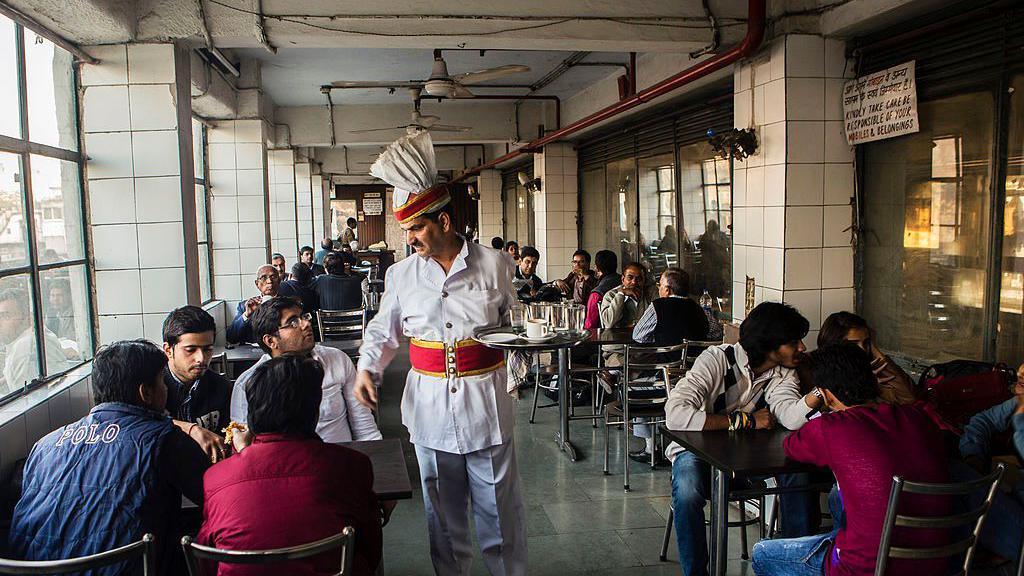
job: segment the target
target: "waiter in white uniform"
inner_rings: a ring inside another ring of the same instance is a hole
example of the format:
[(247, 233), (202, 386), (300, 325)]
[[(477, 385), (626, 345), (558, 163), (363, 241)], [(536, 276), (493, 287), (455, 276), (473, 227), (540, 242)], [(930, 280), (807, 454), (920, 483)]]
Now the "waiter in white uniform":
[(491, 575), (526, 575), (527, 557), (525, 516), (513, 443), (514, 400), (507, 392), (503, 353), (475, 343), (470, 337), (477, 329), (499, 325), (516, 298), (503, 254), (463, 239), (453, 227), (448, 186), (437, 184), (433, 150), (429, 134), (424, 132), (399, 139), (372, 166), (370, 173), (395, 186), (393, 211), (416, 254), (389, 267), (378, 313), (364, 331), (355, 392), (360, 401), (376, 407), (375, 385), (398, 348), (402, 334), (410, 339), (409, 350), (412, 367), (407, 377), (401, 408), (419, 463), (434, 571), (442, 575), (469, 575), (472, 559), (468, 506), (472, 504), (477, 537), (485, 563)]

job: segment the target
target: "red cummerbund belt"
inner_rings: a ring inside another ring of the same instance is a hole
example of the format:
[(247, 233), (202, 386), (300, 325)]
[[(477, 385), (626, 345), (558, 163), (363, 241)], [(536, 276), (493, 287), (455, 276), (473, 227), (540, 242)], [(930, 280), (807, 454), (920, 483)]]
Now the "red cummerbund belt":
[(504, 353), (500, 350), (487, 347), (473, 340), (462, 340), (452, 344), (435, 341), (420, 340), (415, 338), (411, 340), (409, 349), (411, 363), (415, 371), (428, 376), (453, 378), (485, 374), (500, 368), (504, 363)]

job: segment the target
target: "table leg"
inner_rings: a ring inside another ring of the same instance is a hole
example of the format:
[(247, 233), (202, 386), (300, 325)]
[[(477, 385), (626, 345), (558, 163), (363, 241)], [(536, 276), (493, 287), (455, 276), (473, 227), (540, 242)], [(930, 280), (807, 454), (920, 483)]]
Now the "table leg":
[(726, 572), (728, 541), (728, 479), (726, 473), (714, 467), (712, 473), (712, 511), (711, 556), (711, 576), (724, 576)]
[(629, 473), (630, 462), (629, 455), (630, 421), (628, 395), (629, 377), (629, 347), (627, 344), (624, 348), (622, 371), (620, 378), (620, 382), (622, 389), (621, 397), (622, 401), (623, 425), (622, 451), (624, 478), (624, 492), (630, 492)]
[(569, 350), (565, 347), (558, 350), (559, 382), (558, 394), (559, 400), (559, 430), (556, 436), (556, 441), (562, 451), (567, 453), (572, 461), (577, 461), (577, 453), (570, 441), (569, 432), (569, 407), (571, 402), (568, 363)]

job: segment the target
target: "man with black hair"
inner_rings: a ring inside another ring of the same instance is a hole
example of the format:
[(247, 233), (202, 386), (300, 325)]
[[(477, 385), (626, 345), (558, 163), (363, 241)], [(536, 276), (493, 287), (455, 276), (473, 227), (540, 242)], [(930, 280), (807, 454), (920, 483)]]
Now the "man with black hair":
[(349, 217), (346, 221), (346, 226), (341, 233), (338, 240), (342, 247), (349, 247), (354, 252), (359, 249), (359, 244), (356, 230), (358, 226), (358, 221), (354, 217)]
[(283, 281), (288, 279), (288, 272), (285, 257), (279, 253), (273, 253), (271, 259), (272, 265), (277, 269), (281, 279)]
[(226, 341), (233, 344), (242, 343), (255, 343), (256, 339), (253, 335), (249, 319), (261, 303), (277, 295), (283, 278), (282, 274), (274, 264), (264, 264), (257, 269), (256, 274), (255, 284), (260, 294), (238, 303), (235, 316), (231, 323), (226, 330)]
[(368, 282), (364, 276), (352, 274), (346, 269), (344, 253), (331, 253), (325, 260), (325, 266), (327, 273), (316, 278), (310, 283), (310, 289), (317, 298), (317, 307), (322, 310), (353, 310), (363, 306), (364, 295), (368, 290)]
[(229, 408), (232, 385), (226, 378), (209, 369), (215, 341), (216, 325), (212, 316), (198, 306), (184, 306), (174, 310), (165, 318), (162, 331), (163, 347), (167, 360), (163, 376), (167, 391), (166, 408), (176, 426), (196, 441), (213, 463), (226, 456), (226, 447), (219, 432), (228, 424)]
[(573, 254), (571, 263), (572, 268), (569, 274), (563, 279), (553, 281), (554, 285), (567, 297), (572, 299), (575, 304), (586, 305), (590, 293), (597, 284), (597, 279), (590, 268), (591, 258), (590, 253), (583, 249), (578, 249)]
[[(311, 278), (325, 273), (324, 267), (322, 265), (315, 262), (315, 255), (312, 246), (304, 246), (300, 248), (298, 256), (300, 262), (308, 268), (311, 274)], [(295, 268), (294, 265), (292, 269), (293, 277)]]
[[(307, 356), (284, 355), (262, 363), (252, 371), (245, 389), (250, 435), (238, 435), (234, 445), (238, 454), (209, 469), (204, 478), (205, 499), (204, 520), (196, 542), (228, 550), (270, 549), (306, 544), (338, 534), (346, 526), (354, 527), (358, 544), (347, 552), (353, 555), (353, 574), (371, 576), (380, 562), (382, 543), (382, 512), (373, 488), (373, 471), (370, 459), (360, 452), (321, 440), (316, 431), (322, 403), (323, 366)], [(271, 565), (273, 574), (334, 574), (340, 561), (337, 551), (304, 559)], [(235, 566), (230, 574), (252, 574), (256, 572)]]
[(317, 295), (311, 290), (311, 284), (313, 277), (309, 267), (305, 264), (301, 262), (297, 262), (292, 266), (290, 278), (282, 282), (278, 291), (279, 296), (297, 299), (302, 305), (304, 312), (314, 313), (318, 306), (318, 302)]
[[(786, 456), (793, 460), (830, 468), (836, 478), (841, 506), (833, 509), (835, 525), (831, 532), (797, 539), (764, 540), (753, 548), (753, 569), (758, 576), (776, 576), (813, 573), (831, 576), (849, 576), (874, 573), (893, 477), (899, 476), (911, 481), (936, 483), (947, 481), (947, 466), (941, 433), (920, 404), (907, 405), (879, 403), (877, 378), (871, 366), (871, 356), (855, 344), (846, 342), (822, 347), (809, 355), (816, 392), (822, 395), (828, 413), (808, 422), (784, 441)], [(939, 516), (948, 513), (950, 502), (943, 497), (905, 494), (900, 499), (900, 513), (910, 516)], [(947, 557), (929, 560), (890, 560), (886, 573), (898, 576), (948, 573)], [(947, 543), (945, 530), (915, 529), (896, 532), (895, 545), (916, 548), (934, 548)]]
[[(11, 288), (0, 291), (0, 342), (5, 350), (2, 365), (3, 380), (0, 384), (0, 394), (5, 395), (20, 389), (39, 375), (37, 360), (38, 348), (32, 321), (33, 309), (27, 292), (18, 288)], [(55, 374), (71, 368), (74, 364), (72, 360), (78, 356), (73, 351), (64, 349), (58, 336), (44, 326), (43, 333), (46, 355), (45, 362), (48, 374)]]
[[(53, 431), (35, 444), (25, 465), (22, 493), (12, 519), (8, 549), (14, 558), (28, 560), (53, 560), (101, 553), (139, 540), (146, 532), (155, 535), (157, 574), (172, 573), (173, 559), (180, 556), (178, 528), (182, 495), (199, 504), (203, 502), (202, 475), (211, 464), (201, 449), (164, 414), (167, 392), (162, 375), (168, 362), (163, 350), (146, 340), (116, 342), (98, 350), (93, 361), (91, 380), (96, 404), (86, 417)], [(142, 573), (139, 569), (117, 573)]]
[(333, 443), (357, 440), (376, 440), (382, 438), (371, 411), (357, 400), (354, 394), (355, 369), (347, 354), (341, 350), (315, 344), (310, 315), (303, 312), (301, 305), (295, 299), (276, 297), (260, 305), (252, 318), (253, 331), (262, 349), (266, 352), (253, 367), (241, 374), (235, 382), (231, 399), (231, 420), (243, 424), (248, 422), (248, 406), (246, 394), (246, 385), (259, 366), (274, 358), (289, 355), (311, 357), (322, 364), (325, 372), (319, 420), (316, 431), (324, 441)]
[[(821, 399), (812, 393), (801, 398), (795, 368), (806, 350), (802, 340), (808, 332), (809, 323), (797, 310), (785, 304), (765, 302), (755, 307), (741, 324), (739, 343), (710, 347), (698, 356), (692, 367), (671, 390), (665, 405), (667, 427), (676, 431), (769, 429), (777, 421), (790, 430), (799, 429), (806, 421), (808, 410), (821, 407)], [(686, 576), (707, 575), (708, 555), (703, 509), (710, 494), (710, 468), (708, 464), (673, 442), (666, 450), (666, 456), (673, 461), (672, 482), (673, 509), (680, 563)], [(781, 534), (785, 537), (805, 536), (812, 530), (814, 500), (806, 493), (781, 494)], [(780, 485), (794, 485), (807, 482), (803, 475), (781, 475), (776, 478)]]
[(517, 293), (520, 299), (533, 297), (541, 287), (543, 282), (535, 273), (538, 264), (541, 256), (535, 247), (525, 245), (522, 249), (512, 285), (517, 288)]

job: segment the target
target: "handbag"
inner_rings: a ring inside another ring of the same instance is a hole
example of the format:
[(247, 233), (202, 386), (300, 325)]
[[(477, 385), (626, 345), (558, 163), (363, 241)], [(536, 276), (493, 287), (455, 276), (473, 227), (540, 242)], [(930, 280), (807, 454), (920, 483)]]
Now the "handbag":
[(1015, 374), (1005, 364), (966, 360), (955, 360), (949, 362), (931, 365), (921, 375), (918, 386), (925, 391), (927, 402), (932, 405), (945, 424), (959, 433), (974, 415), (1006, 400), (1012, 396), (1011, 387), (1015, 379)]

